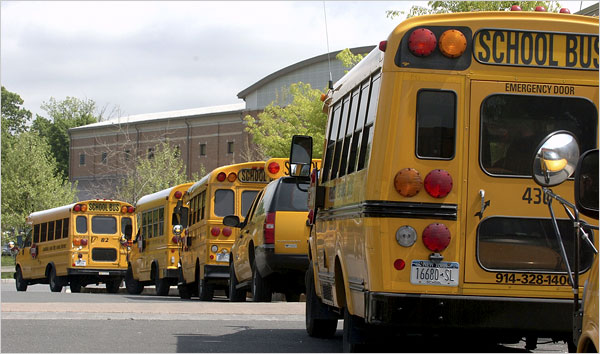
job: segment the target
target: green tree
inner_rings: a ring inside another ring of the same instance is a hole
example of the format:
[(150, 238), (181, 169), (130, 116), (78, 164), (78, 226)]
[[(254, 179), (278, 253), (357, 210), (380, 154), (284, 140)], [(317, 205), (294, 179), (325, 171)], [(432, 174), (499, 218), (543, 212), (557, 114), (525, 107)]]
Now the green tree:
[[(313, 156), (315, 158), (321, 158), (323, 152), (321, 142), (323, 141), (327, 122), (327, 115), (323, 112), (320, 98), (323, 92), (317, 89), (312, 89), (310, 84), (298, 82), (285, 89), (283, 95), (267, 106), (264, 111), (258, 114), (257, 118), (247, 115), (244, 119), (247, 124), (246, 130), (252, 134), (253, 141), (262, 151), (266, 157), (289, 157), (292, 135), (305, 135), (312, 136), (315, 142)], [(285, 105), (289, 97), (293, 98), (290, 104)]]
[[(140, 197), (149, 194), (187, 182), (191, 182), (199, 180), (199, 175), (195, 172), (189, 181), (186, 175), (186, 167), (178, 149), (170, 145), (168, 141), (163, 141), (155, 147), (155, 150), (151, 158), (146, 158), (138, 157), (133, 170), (131, 170), (116, 191), (116, 199), (134, 203), (138, 201)], [(200, 170), (200, 175), (204, 176), (206, 172), (203, 165)]]
[[(523, 11), (530, 11), (535, 10), (536, 6), (543, 6), (549, 11), (556, 12), (561, 7), (558, 2), (546, 1), (428, 1), (428, 7), (416, 6), (412, 6), (407, 14), (407, 18), (429, 14), (450, 13), (463, 12), (486, 11), (509, 11), (512, 5), (519, 5)], [(400, 15), (404, 15), (405, 11), (389, 10), (385, 12), (389, 18), (394, 18)]]
[(4, 133), (13, 135), (16, 134), (21, 133), (27, 130), (26, 123), (32, 119), (32, 113), (22, 107), (24, 101), (18, 94), (8, 91), (3, 85), (1, 88), (1, 112), (2, 138), (6, 137)]
[(77, 194), (76, 184), (72, 185), (67, 181), (56, 175), (56, 162), (51, 153), (49, 144), (35, 132), (25, 132), (15, 136), (11, 143), (3, 150), (1, 176), (2, 183), (1, 187), (2, 197), (2, 215), (1, 222), (3, 231), (9, 230), (17, 232), (27, 229), (26, 217), (32, 212), (68, 204), (74, 202)]
[[(350, 49), (346, 48), (338, 53), (335, 58), (341, 61), (343, 66), (347, 68), (351, 68), (357, 64), (363, 59), (365, 55), (359, 54), (353, 54)], [(345, 70), (345, 74), (346, 73), (350, 70)]]
[(58, 166), (57, 174), (68, 177), (69, 155), (69, 140), (68, 129), (97, 122), (101, 116), (95, 114), (96, 108), (95, 101), (88, 99), (83, 100), (73, 97), (68, 97), (65, 100), (59, 101), (51, 97), (49, 101), (44, 103), (40, 106), (47, 114), (50, 118), (46, 118), (38, 115), (32, 125), (32, 129), (37, 132), (48, 141), (51, 146), (53, 155), (57, 162)]

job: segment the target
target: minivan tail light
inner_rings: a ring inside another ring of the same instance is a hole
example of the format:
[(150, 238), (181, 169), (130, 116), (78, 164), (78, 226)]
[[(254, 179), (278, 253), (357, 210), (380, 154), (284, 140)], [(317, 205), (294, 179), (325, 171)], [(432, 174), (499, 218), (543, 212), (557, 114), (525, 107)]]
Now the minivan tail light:
[(275, 217), (276, 213), (274, 212), (267, 212), (266, 215), (264, 226), (264, 240), (265, 244), (273, 244), (275, 240)]

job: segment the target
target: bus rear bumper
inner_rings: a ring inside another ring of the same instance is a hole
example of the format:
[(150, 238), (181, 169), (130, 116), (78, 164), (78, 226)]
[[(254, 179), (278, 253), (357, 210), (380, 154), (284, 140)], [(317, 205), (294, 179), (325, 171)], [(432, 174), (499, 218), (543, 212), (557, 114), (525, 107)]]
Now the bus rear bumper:
[(103, 276), (110, 277), (125, 277), (126, 273), (126, 269), (87, 269), (67, 268), (67, 275), (79, 275), (92, 276), (105, 277)]
[(404, 294), (373, 292), (366, 292), (366, 322), (373, 324), (383, 324), (410, 329), (450, 329), (467, 330), (498, 331), (528, 334), (539, 334), (548, 337), (570, 335), (572, 327), (573, 299), (510, 298), (502, 297), (438, 295), (420, 294)]

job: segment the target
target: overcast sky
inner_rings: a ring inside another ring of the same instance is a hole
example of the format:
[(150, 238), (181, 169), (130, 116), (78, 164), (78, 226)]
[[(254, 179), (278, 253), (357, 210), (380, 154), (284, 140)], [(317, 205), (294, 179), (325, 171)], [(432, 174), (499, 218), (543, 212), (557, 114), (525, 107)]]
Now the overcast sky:
[[(26, 108), (36, 114), (46, 115), (39, 106), (52, 97), (60, 101), (68, 96), (94, 100), (98, 107), (118, 108), (121, 116), (195, 108), (243, 102), (236, 94), (269, 74), (295, 63), (328, 52), (323, 1), (260, 2), (256, 1), (179, 2), (139, 1), (92, 2), (88, 1), (29, 1), (23, 2), (1, 1), (0, 83), (8, 90), (20, 94)], [(387, 1), (377, 2), (347, 1), (325, 2), (330, 51), (376, 44), (387, 37), (392, 30), (403, 18), (388, 19), (385, 10), (407, 10), (414, 4), (425, 6), (427, 1)], [(560, 1), (574, 13), (580, 9), (581, 1)], [(595, 1), (583, 1), (583, 7), (591, 5)]]

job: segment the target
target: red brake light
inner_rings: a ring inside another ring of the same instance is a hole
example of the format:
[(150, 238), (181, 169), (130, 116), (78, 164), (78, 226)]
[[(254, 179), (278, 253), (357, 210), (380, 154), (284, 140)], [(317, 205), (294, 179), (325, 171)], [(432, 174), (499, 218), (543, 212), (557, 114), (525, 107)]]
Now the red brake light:
[(560, 13), (564, 13), (569, 14), (571, 13), (569, 9), (567, 8), (561, 8), (559, 12)]
[(129, 214), (130, 213), (132, 213), (136, 210), (135, 209), (133, 206), (129, 206), (127, 210)]
[(268, 170), (270, 174), (277, 174), (280, 170), (280, 165), (276, 162), (271, 162), (268, 166)]
[(423, 56), (428, 56), (433, 53), (437, 45), (437, 40), (435, 34), (431, 31), (424, 28), (420, 28), (413, 31), (409, 37), (409, 43), (408, 41), (409, 50), (416, 56), (425, 57)]
[(387, 48), (387, 41), (381, 41), (378, 46), (380, 51), (385, 52)]
[(177, 243), (179, 242), (179, 238), (177, 236), (173, 236), (171, 240), (173, 243)]
[(423, 242), (428, 249), (434, 252), (440, 252), (447, 248), (450, 242), (451, 237), (449, 229), (443, 224), (439, 223), (435, 223), (427, 226), (423, 232), (422, 237)]
[(226, 181), (225, 180), (226, 178), (226, 174), (224, 172), (220, 172), (217, 176), (217, 180), (220, 182)]
[(448, 195), (452, 189), (453, 183), (452, 178), (448, 172), (444, 170), (437, 169), (430, 172), (426, 177), (424, 181), (425, 190), (426, 190), (428, 194), (435, 198), (442, 198)]
[(401, 259), (396, 259), (394, 263), (394, 268), (397, 270), (403, 270), (405, 267), (405, 261)]
[(81, 211), (81, 206), (80, 204), (76, 204), (73, 209), (73, 210), (77, 212)]
[(518, 5), (512, 5), (510, 9), (512, 11), (522, 11), (522, 8)]
[(216, 237), (217, 235), (218, 237), (221, 232), (220, 228), (215, 226), (211, 228), (211, 235), (215, 236)]
[(314, 209), (310, 209), (307, 217), (308, 219), (308, 223), (311, 225), (315, 224), (314, 223)]
[(83, 240), (82, 238), (80, 242), (81, 246), (87, 246), (88, 244), (88, 240), (84, 238)]
[(266, 215), (264, 226), (264, 240), (265, 244), (273, 244), (275, 240), (275, 217), (276, 213), (274, 212), (267, 212)]
[(546, 12), (546, 8), (542, 6), (536, 6), (535, 11), (542, 12)]
[(311, 181), (311, 186), (314, 186), (316, 184), (317, 176), (318, 171), (317, 168), (314, 168), (311, 173), (311, 177), (310, 175)]
[(182, 197), (182, 193), (181, 191), (177, 191), (174, 193), (174, 197), (177, 199), (180, 199)]
[(232, 232), (232, 229), (228, 227), (224, 227), (222, 231), (223, 235), (227, 237), (231, 236)]

